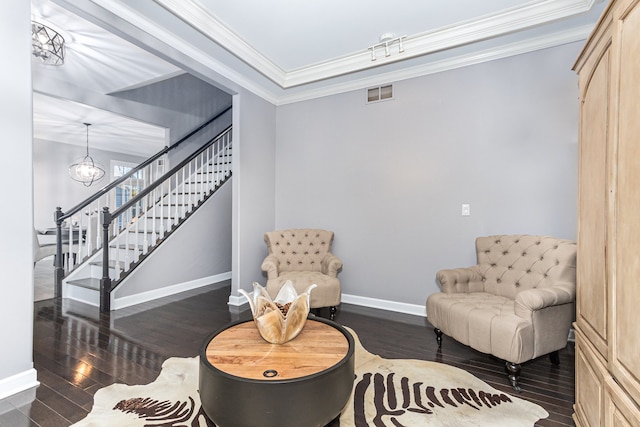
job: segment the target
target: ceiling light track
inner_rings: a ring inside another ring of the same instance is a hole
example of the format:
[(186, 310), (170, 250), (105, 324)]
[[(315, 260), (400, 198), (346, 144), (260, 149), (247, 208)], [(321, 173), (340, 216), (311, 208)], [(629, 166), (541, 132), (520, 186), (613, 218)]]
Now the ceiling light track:
[(390, 48), (395, 42), (398, 46), (398, 54), (404, 53), (403, 39), (407, 37), (406, 35), (397, 37), (390, 33), (384, 33), (379, 38), (380, 42), (376, 44), (369, 47), (371, 54), (371, 61), (376, 61), (376, 49), (384, 48), (385, 57), (389, 57), (391, 54)]

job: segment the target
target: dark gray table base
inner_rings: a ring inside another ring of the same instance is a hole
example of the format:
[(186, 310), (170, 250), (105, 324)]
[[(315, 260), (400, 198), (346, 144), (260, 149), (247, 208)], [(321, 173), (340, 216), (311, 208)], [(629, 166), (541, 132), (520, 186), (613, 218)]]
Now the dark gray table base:
[(322, 427), (335, 420), (339, 415), (351, 395), (354, 378), (354, 340), (346, 329), (335, 323), (315, 316), (314, 320), (329, 324), (344, 334), (350, 344), (347, 356), (337, 364), (326, 370), (316, 374), (289, 380), (253, 380), (230, 375), (221, 371), (210, 364), (206, 357), (206, 347), (215, 336), (224, 330), (242, 322), (236, 322), (217, 331), (206, 339), (200, 351), (199, 389), (203, 410), (218, 427)]

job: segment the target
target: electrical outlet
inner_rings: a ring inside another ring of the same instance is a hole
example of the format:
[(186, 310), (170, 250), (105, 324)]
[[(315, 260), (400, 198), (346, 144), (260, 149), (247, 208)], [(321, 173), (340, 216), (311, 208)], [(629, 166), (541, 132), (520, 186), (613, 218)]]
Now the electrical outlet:
[(462, 204), (461, 207), (461, 215), (464, 216), (470, 216), (470, 204)]

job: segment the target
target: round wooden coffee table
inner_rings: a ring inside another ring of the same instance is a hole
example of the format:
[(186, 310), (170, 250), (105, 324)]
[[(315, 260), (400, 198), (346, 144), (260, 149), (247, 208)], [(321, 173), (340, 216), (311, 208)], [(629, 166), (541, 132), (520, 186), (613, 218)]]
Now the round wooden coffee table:
[(284, 344), (271, 344), (263, 340), (252, 320), (232, 323), (209, 336), (204, 342), (200, 352), (199, 389), (203, 409), (212, 421), (220, 427), (306, 427), (325, 426), (340, 414), (351, 394), (354, 380), (354, 339), (345, 328), (329, 320), (309, 317), (301, 333), (294, 339)]

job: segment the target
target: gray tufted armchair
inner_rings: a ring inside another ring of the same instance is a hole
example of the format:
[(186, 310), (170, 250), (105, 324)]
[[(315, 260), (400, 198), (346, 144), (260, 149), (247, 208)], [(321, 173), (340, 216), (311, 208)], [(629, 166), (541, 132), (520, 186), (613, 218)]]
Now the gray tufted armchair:
[(574, 317), (576, 249), (575, 242), (544, 236), (518, 235), (498, 235), (476, 238), (477, 265), (467, 268), (461, 268), (438, 271), (436, 277), (443, 291), (430, 295), (426, 303), (428, 321), (435, 327), (437, 342), (441, 346), (443, 333), (481, 352), (491, 354), (506, 361), (506, 370), (513, 388), (519, 392), (518, 376), (521, 370), (521, 363), (549, 353), (553, 364), (559, 365), (558, 351), (566, 346), (571, 323)]
[(267, 280), (266, 289), (273, 299), (287, 280), (291, 280), (297, 292), (302, 293), (311, 283), (318, 286), (311, 292), (310, 301), (310, 308), (330, 307), (330, 318), (334, 319), (337, 308), (341, 301), (341, 287), (337, 274), (342, 268), (342, 261), (330, 252), (334, 235), (332, 231), (317, 229), (291, 229), (268, 232), (264, 234), (264, 239), (268, 249), (268, 254), (260, 267), (267, 273)]

